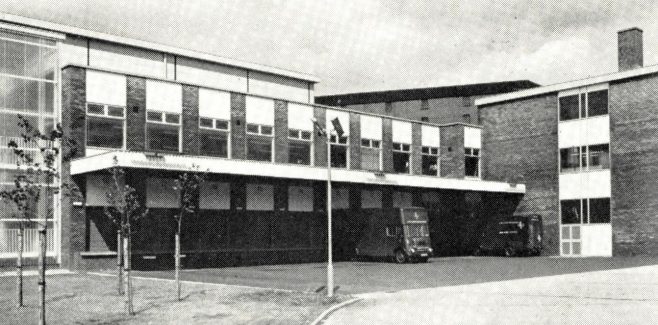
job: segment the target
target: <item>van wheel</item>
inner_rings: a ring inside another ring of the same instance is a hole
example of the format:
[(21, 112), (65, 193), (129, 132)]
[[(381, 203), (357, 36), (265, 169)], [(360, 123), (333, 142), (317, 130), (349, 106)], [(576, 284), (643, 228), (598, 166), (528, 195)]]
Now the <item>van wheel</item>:
[(510, 246), (506, 246), (504, 252), (506, 257), (510, 257), (514, 256), (514, 249)]
[(429, 259), (428, 257), (422, 257), (417, 260), (421, 263), (427, 263)]
[(406, 263), (407, 261), (407, 257), (403, 250), (396, 250), (395, 252), (395, 256), (394, 258), (396, 263), (401, 264)]

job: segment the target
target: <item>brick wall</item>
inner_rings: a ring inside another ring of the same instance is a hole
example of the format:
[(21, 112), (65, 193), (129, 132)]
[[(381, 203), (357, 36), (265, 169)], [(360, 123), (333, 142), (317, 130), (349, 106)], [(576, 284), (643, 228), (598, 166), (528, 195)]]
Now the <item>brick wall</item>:
[(394, 172), (393, 156), (392, 152), (393, 148), (392, 129), (392, 120), (389, 118), (382, 118), (383, 122), (382, 129), (383, 127), (382, 142), (382, 167), (384, 172)]
[[(323, 167), (327, 167), (327, 150), (326, 137), (322, 136), (323, 137), (317, 136), (317, 131), (314, 137), (314, 160), (315, 166)], [(318, 107), (314, 107), (314, 116), (317, 121), (319, 125), (324, 127), (326, 124), (326, 118), (325, 109)]]
[(559, 254), (559, 196), (557, 125), (557, 94), (548, 95), (492, 105), (480, 108), (480, 119), (483, 126), (482, 171), (483, 179), (495, 181), (508, 181), (518, 177), (526, 186), (526, 193), (516, 209), (515, 214), (538, 214), (542, 216), (544, 224), (545, 254)]
[(235, 93), (231, 93), (231, 150), (232, 152), (231, 159), (246, 159), (246, 96), (243, 94)]
[(417, 123), (412, 123), (412, 151), (410, 161), (411, 159), (411, 174), (416, 175), (422, 175), (422, 159), (421, 155), (422, 145), (422, 135), (421, 124)]
[(387, 112), (385, 102), (368, 104), (348, 105), (344, 108), (365, 112), (404, 118), (420, 121), (422, 117), (427, 117), (429, 122), (442, 124), (445, 123), (464, 122), (463, 114), (469, 114), (471, 117), (471, 123), (478, 124), (478, 115), (477, 108), (473, 105), (473, 101), (476, 97), (460, 97), (438, 98), (428, 100), (428, 109), (424, 110), (421, 109), (421, 100), (392, 102), (392, 110)]
[(200, 155), (199, 128), (199, 88), (195, 86), (182, 85), (182, 105), (183, 103), (182, 112), (182, 140), (183, 138), (182, 146), (184, 154), (196, 155)]
[(453, 125), (440, 128), (440, 177), (457, 178), (464, 178), (465, 173), (464, 166), (464, 125)]
[(655, 75), (609, 85), (609, 109), (611, 124), (610, 144), (611, 158), (611, 220), (613, 235), (613, 255), (658, 254), (658, 241), (656, 237), (658, 229), (658, 79)]
[(350, 168), (358, 170), (361, 169), (361, 148), (360, 115), (356, 113), (350, 113), (349, 139), (350, 147)]
[(276, 100), (274, 113), (275, 117), (275, 128), (274, 135), (275, 133), (274, 143), (275, 163), (288, 163), (289, 161), (288, 119), (287, 107), (288, 108), (287, 102), (279, 100)]
[(127, 133), (126, 145), (128, 150), (137, 151), (144, 151), (146, 147), (146, 86), (145, 79), (139, 77), (127, 76), (127, 90), (126, 135)]
[[(77, 158), (85, 155), (85, 143), (86, 89), (86, 70), (78, 67), (68, 67), (62, 70), (62, 127), (66, 144), (63, 151), (63, 157)], [(64, 196), (61, 203), (61, 228), (61, 240), (62, 266), (70, 268), (74, 266), (78, 252), (84, 250), (86, 229), (86, 218), (83, 207), (74, 206), (71, 197)], [(61, 170), (61, 179), (63, 183), (77, 186), (84, 194), (84, 179), (72, 177), (70, 173), (70, 162), (64, 161)], [(80, 198), (75, 201), (82, 201)]]

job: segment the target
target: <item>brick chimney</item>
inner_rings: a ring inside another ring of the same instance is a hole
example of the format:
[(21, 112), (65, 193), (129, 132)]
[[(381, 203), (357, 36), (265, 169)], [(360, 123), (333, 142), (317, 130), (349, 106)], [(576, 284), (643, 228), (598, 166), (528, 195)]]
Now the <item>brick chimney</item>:
[(618, 31), (618, 69), (620, 72), (641, 67), (643, 66), (643, 31), (636, 27)]

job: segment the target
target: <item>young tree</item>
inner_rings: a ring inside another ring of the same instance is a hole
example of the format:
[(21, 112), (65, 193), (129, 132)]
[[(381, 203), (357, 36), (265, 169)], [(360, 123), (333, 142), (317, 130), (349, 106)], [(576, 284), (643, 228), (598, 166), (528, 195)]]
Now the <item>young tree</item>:
[(198, 166), (194, 165), (192, 167), (192, 171), (179, 174), (174, 184), (173, 189), (179, 193), (180, 204), (178, 213), (174, 215), (177, 225), (175, 236), (175, 279), (177, 294), (177, 299), (181, 301), (181, 285), (180, 280), (181, 258), (181, 246), (180, 242), (182, 223), (184, 216), (188, 213), (193, 213), (197, 211), (198, 205), (198, 194), (201, 184), (205, 181), (206, 173), (198, 173)]
[(117, 251), (123, 250), (122, 254), (124, 258), (123, 266), (124, 270), (119, 272), (119, 278), (123, 277), (121, 272), (125, 278), (125, 285), (126, 307), (128, 315), (135, 315), (133, 304), (133, 292), (131, 274), (131, 259), (132, 253), (131, 240), (132, 224), (136, 221), (144, 217), (148, 214), (148, 209), (142, 208), (137, 194), (135, 188), (125, 183), (125, 172), (122, 168), (118, 166), (118, 160), (116, 156), (114, 158), (114, 166), (110, 168), (113, 183), (106, 193), (107, 199), (110, 206), (104, 209), (106, 216), (112, 220), (119, 228), (119, 241), (117, 244)]
[[(39, 229), (39, 252), (38, 259), (39, 281), (39, 299), (40, 311), (39, 324), (46, 324), (46, 303), (45, 299), (46, 289), (46, 268), (47, 234), (49, 218), (54, 212), (52, 206), (54, 195), (60, 193), (62, 189), (68, 189), (70, 193), (77, 193), (76, 187), (72, 184), (63, 184), (60, 180), (59, 165), (61, 157), (62, 162), (69, 160), (73, 153), (72, 149), (67, 155), (61, 155), (61, 151), (63, 136), (61, 125), (57, 124), (49, 133), (43, 133), (27, 119), (19, 114), (18, 119), (18, 125), (22, 130), (20, 139), (9, 141), (8, 146), (14, 153), (17, 163), (17, 173), (15, 179), (15, 186), (13, 190), (3, 192), (2, 197), (15, 203), (22, 218), (19, 230), (19, 240), (18, 277), (17, 284), (19, 291), (19, 304), (22, 304), (22, 264), (23, 234), (25, 226), (31, 222), (36, 222)], [(40, 219), (37, 210), (42, 194), (45, 201), (46, 211)], [(65, 144), (72, 147), (73, 142), (69, 139)]]

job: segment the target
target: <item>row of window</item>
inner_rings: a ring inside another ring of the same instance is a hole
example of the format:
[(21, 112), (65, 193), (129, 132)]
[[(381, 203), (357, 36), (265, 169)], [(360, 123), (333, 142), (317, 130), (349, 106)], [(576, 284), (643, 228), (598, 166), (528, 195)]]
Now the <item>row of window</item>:
[[(105, 148), (123, 148), (125, 133), (125, 107), (88, 103), (87, 108), (87, 146)], [(148, 150), (176, 152), (180, 151), (181, 118), (180, 114), (152, 111), (147, 111), (146, 133)], [(199, 122), (200, 131), (199, 135), (201, 151), (204, 155), (229, 158), (230, 124), (227, 120), (200, 117)], [(274, 130), (272, 126), (248, 123), (247, 127), (246, 152), (247, 159), (251, 160), (272, 162), (273, 154), (273, 140)], [(312, 165), (312, 131), (291, 129), (288, 134), (289, 142), (289, 163), (307, 165)], [(365, 170), (382, 170), (382, 148), (381, 140), (363, 138), (361, 142), (361, 168)], [(348, 137), (331, 135), (330, 161), (333, 168), (348, 168), (349, 144)], [(411, 145), (406, 143), (393, 143), (393, 172), (409, 174), (411, 163)], [(439, 171), (439, 147), (423, 146), (421, 152), (422, 174), (437, 176)], [(466, 176), (479, 177), (479, 149), (467, 148), (465, 154)]]
[(587, 224), (610, 223), (610, 198), (588, 198), (586, 199), (563, 200), (560, 202), (561, 208), (561, 218), (562, 224)]
[(570, 120), (598, 116), (608, 114), (608, 90), (600, 90), (589, 92), (560, 97), (559, 100), (559, 113), (560, 121)]
[(609, 144), (597, 144), (599, 145), (594, 145), (566, 148), (560, 149), (560, 172), (566, 172), (581, 171), (603, 169), (610, 169), (610, 163)]

